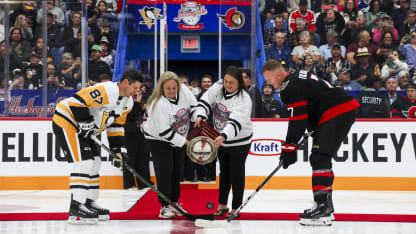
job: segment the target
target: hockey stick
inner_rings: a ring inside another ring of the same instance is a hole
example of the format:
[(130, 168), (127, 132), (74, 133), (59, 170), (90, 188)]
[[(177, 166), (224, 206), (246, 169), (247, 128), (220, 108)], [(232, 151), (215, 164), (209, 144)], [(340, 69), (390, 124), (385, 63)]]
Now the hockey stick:
[[(162, 199), (166, 202), (168, 203), (180, 213), (187, 219), (193, 221), (198, 220), (196, 219), (207, 220), (212, 220), (216, 219), (214, 214), (210, 214), (192, 215), (186, 212), (181, 208), (173, 202), (165, 195), (157, 189), (155, 185), (150, 184), (150, 182), (139, 174), (131, 167), (125, 162), (123, 162), (123, 164), (124, 168), (134, 175), (147, 186), (151, 189)], [(91, 137), (90, 137), (95, 143), (101, 147), (106, 151), (112, 156), (118, 158), (118, 156), (107, 146), (98, 139), (95, 135), (91, 135)]]
[[(235, 211), (232, 215), (225, 220), (217, 221), (210, 221), (206, 220), (198, 219), (195, 221), (195, 225), (199, 227), (223, 227), (227, 225), (231, 222), (248, 203), (258, 192), (274, 175), (283, 165), (283, 161), (280, 161), (279, 164), (267, 177), (249, 196)], [(302, 136), (304, 137), (299, 141), (298, 146), (303, 146), (304, 142), (305, 143), (309, 136), (310, 136), (315, 132), (313, 131), (306, 133)]]

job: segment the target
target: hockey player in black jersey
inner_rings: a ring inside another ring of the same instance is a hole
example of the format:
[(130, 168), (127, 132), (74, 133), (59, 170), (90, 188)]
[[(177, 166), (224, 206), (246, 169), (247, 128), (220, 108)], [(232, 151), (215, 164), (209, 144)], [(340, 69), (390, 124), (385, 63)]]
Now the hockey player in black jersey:
[(334, 174), (332, 168), (331, 158), (336, 155), (342, 141), (346, 136), (355, 120), (355, 110), (359, 105), (356, 100), (341, 88), (336, 88), (326, 81), (318, 78), (314, 75), (301, 70), (294, 73), (287, 73), (283, 67), (278, 61), (272, 59), (267, 61), (263, 68), (263, 73), (268, 83), (272, 84), (274, 88), (280, 88), (281, 99), (286, 106), (289, 113), (289, 124), (285, 144), (282, 145), (282, 153), (280, 159), (285, 169), (290, 165), (297, 161), (297, 144), (307, 128), (310, 131), (314, 130), (312, 151), (309, 160), (312, 167), (312, 187), (314, 199), (314, 206), (310, 209), (305, 210), (300, 216), (302, 225), (331, 225), (333, 219), (332, 186), (334, 178)]

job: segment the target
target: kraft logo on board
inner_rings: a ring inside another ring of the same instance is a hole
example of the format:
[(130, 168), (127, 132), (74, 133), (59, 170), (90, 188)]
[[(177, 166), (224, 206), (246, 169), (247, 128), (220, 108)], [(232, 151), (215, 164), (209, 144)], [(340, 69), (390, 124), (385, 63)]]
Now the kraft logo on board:
[[(182, 9), (178, 10), (178, 15), (173, 20), (174, 22), (178, 22), (179, 24), (179, 28), (183, 30), (200, 30), (204, 28), (204, 27), (203, 23), (198, 24), (200, 21), (202, 15), (206, 15), (208, 12), (205, 7), (204, 5), (199, 4), (195, 2), (186, 2), (182, 4), (181, 3), (181, 8)], [(180, 23), (181, 20), (184, 23)]]
[(284, 140), (276, 139), (253, 139), (249, 153), (249, 154), (255, 156), (277, 156), (281, 154), (281, 146), (283, 141), (284, 143)]

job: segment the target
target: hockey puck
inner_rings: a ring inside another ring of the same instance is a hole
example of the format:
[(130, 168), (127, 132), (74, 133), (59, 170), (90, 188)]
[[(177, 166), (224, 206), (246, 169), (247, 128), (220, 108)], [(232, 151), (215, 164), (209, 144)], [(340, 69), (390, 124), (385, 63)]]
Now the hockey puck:
[(214, 203), (210, 202), (209, 201), (206, 205), (207, 208), (209, 209), (213, 209), (214, 207)]

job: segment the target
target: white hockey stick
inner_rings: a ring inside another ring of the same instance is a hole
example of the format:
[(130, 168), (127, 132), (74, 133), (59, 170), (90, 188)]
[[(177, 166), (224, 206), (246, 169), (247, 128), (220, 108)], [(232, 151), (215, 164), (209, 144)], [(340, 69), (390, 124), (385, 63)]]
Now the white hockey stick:
[[(240, 212), (247, 204), (258, 192), (274, 175), (283, 165), (283, 161), (280, 161), (279, 164), (267, 177), (256, 189), (253, 193), (251, 193), (247, 199), (242, 203), (232, 215), (225, 220), (212, 220), (196, 219), (195, 224), (196, 226), (201, 227), (205, 227), (209, 228), (216, 227), (226, 227), (236, 215), (240, 213)], [(298, 147), (301, 147), (305, 143), (309, 136), (310, 136), (315, 132), (313, 131), (304, 134), (302, 139), (298, 142)]]

